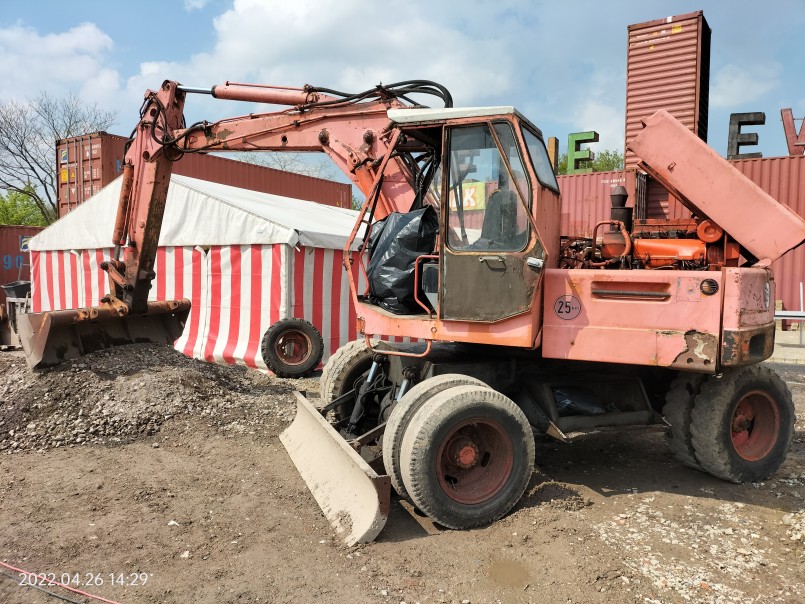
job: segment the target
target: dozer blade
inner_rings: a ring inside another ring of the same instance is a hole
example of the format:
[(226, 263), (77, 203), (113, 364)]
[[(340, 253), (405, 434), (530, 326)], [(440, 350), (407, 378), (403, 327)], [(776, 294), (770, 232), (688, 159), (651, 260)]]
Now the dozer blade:
[(190, 308), (190, 300), (183, 299), (174, 301), (150, 302), (145, 314), (128, 314), (127, 309), (124, 305), (103, 304), (99, 306), (79, 309), (22, 314), (17, 317), (18, 335), (26, 356), (28, 367), (35, 368), (55, 365), (67, 360), (77, 358), (88, 353), (120, 345), (145, 342), (172, 344), (181, 334)]
[(372, 542), (382, 530), (388, 517), (390, 504), (390, 478), (385, 475), (378, 475), (358, 453), (344, 440), (319, 412), (301, 393), (297, 392), (297, 414), (291, 425), (280, 434), (280, 439), (300, 474), (328, 520), (347, 545)]

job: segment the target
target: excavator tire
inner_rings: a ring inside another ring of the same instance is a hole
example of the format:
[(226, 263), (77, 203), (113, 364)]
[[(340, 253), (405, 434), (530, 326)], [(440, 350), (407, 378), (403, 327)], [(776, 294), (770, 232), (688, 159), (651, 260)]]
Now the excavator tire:
[[(366, 345), (365, 340), (357, 340), (348, 343), (340, 348), (330, 357), (323, 370), (320, 382), (320, 394), (322, 407), (355, 387), (364, 377), (368, 372), (372, 364), (373, 353)], [(339, 419), (352, 411), (342, 407), (334, 411)]]
[(534, 469), (535, 446), (532, 429), (523, 411), (510, 399), (486, 386), (466, 385), (443, 390), (424, 403), (409, 424), (402, 441), (400, 460), (403, 482), (414, 505), (436, 522), (448, 528), (465, 529), (486, 525), (500, 518), (510, 511), (525, 491)]
[(321, 361), (324, 346), (322, 336), (313, 324), (303, 319), (295, 318), (286, 318), (276, 322), (267, 330), (262, 340), (261, 351), (264, 361), (270, 370), (282, 378), (296, 378), (305, 376), (317, 367)]
[(403, 482), (400, 467), (400, 446), (406, 430), (411, 420), (424, 403), (440, 392), (456, 386), (474, 384), (480, 386), (486, 386), (482, 381), (469, 376), (458, 374), (444, 374), (427, 379), (412, 387), (394, 406), (388, 419), (383, 437), (383, 459), (386, 472), (390, 478), (392, 486), (401, 498), (409, 499), (408, 493)]
[(710, 376), (702, 383), (700, 394), (696, 396), (691, 414), (691, 441), (701, 467), (710, 474), (734, 483), (755, 482), (767, 479), (779, 469), (783, 462), (793, 439), (795, 414), (791, 393), (783, 380), (768, 367), (755, 365), (723, 371), (722, 376)]
[(686, 372), (680, 372), (673, 380), (665, 397), (665, 403), (662, 409), (662, 414), (671, 427), (670, 434), (670, 448), (675, 457), (683, 464), (698, 470), (702, 469), (695, 455), (695, 451), (691, 442), (691, 414), (695, 397), (699, 394), (701, 386), (706, 376), (702, 374)]

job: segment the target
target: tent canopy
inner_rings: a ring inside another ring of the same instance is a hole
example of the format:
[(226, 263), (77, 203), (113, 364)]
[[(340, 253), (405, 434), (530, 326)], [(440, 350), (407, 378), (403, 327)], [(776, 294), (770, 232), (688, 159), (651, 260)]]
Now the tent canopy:
[[(172, 175), (159, 242), (159, 246), (200, 246), (246, 244), (274, 244), (279, 243), (333, 249), (343, 249), (355, 224), (357, 212), (307, 201), (258, 192), (178, 175)], [(30, 240), (29, 249), (33, 251), (110, 248), (121, 187), (122, 176)]]

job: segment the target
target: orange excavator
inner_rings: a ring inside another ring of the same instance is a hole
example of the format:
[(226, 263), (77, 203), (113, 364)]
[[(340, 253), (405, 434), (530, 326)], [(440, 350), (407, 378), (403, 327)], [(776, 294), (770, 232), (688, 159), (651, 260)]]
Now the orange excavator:
[[(341, 347), (323, 369), (318, 408), (299, 394), (297, 416), (280, 438), (328, 519), (347, 543), (371, 541), (380, 533), (388, 514), (392, 489), (442, 526), (460, 529), (483, 525), (502, 517), (516, 504), (529, 482), (535, 462), (534, 432), (566, 442), (602, 430), (655, 426), (669, 429), (671, 449), (684, 464), (735, 482), (764, 480), (779, 468), (791, 443), (795, 418), (791, 395), (782, 379), (760, 362), (770, 356), (774, 342), (774, 281), (770, 263), (805, 240), (805, 221), (749, 181), (666, 112), (656, 112), (628, 145), (642, 161), (641, 167), (691, 210), (690, 221), (634, 220), (623, 190), (613, 198), (612, 217), (598, 225), (591, 238), (560, 238), (560, 191), (539, 129), (513, 107), (455, 108), (447, 89), (430, 81), (403, 82), (353, 94), (315, 87), (292, 88), (228, 83), (203, 90), (165, 81), (159, 90), (147, 92), (127, 154), (113, 243), (115, 257), (104, 265), (111, 288), (99, 307), (20, 316), (20, 334), (31, 366), (52, 364), (99, 348), (132, 341), (171, 341), (181, 332), (189, 301), (147, 302), (172, 165), (185, 154), (232, 151), (316, 151), (326, 153), (366, 196), (343, 257), (361, 339)], [(204, 93), (217, 98), (286, 106), (281, 110), (185, 126), (183, 110), (187, 95)], [(420, 102), (427, 95), (442, 100), (444, 108), (428, 108)], [(393, 336), (413, 338), (414, 343), (391, 343)], [(349, 250), (359, 242), (358, 261)]]

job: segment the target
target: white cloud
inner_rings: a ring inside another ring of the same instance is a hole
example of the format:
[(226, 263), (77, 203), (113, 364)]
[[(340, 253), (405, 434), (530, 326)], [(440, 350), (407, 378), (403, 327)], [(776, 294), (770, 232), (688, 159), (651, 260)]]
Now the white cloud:
[[(590, 148), (594, 150), (607, 150), (616, 149), (623, 152), (625, 115), (623, 107), (618, 108), (593, 100), (583, 101), (577, 112), (578, 116), (577, 123), (578, 131), (594, 130), (599, 133), (599, 143), (590, 144)], [(561, 144), (567, 141), (560, 141)]]
[(773, 62), (762, 64), (744, 64), (740, 65), (728, 64), (719, 69), (715, 76), (710, 92), (710, 105), (714, 107), (728, 108), (741, 106), (759, 99), (779, 86), (782, 69), (778, 63)]
[(189, 12), (202, 9), (209, 4), (213, 0), (184, 0), (184, 6), (185, 10)]
[(107, 56), (113, 47), (113, 40), (93, 23), (84, 23), (61, 33), (41, 35), (36, 29), (17, 24), (0, 30), (0, 99), (21, 99), (37, 95), (40, 90), (46, 90), (50, 93), (61, 94), (80, 87), (86, 82), (103, 74), (108, 81), (112, 76), (110, 68), (104, 66)]

